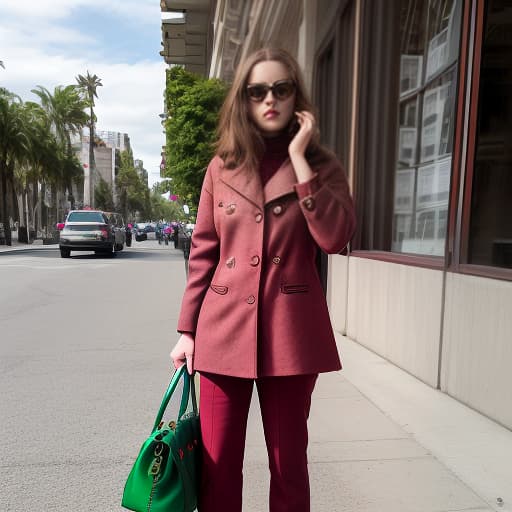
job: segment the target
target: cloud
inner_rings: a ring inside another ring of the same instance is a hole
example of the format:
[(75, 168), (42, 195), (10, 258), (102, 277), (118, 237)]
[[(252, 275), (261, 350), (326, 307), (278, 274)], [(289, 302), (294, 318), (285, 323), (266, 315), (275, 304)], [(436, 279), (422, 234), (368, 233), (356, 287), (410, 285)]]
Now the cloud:
[[(35, 2), (25, 2), (18, 0), (2, 0), (0, 7), (0, 19), (16, 18), (24, 21), (29, 26), (34, 27), (34, 21), (38, 23), (42, 20), (61, 20), (73, 15), (79, 16), (84, 9), (98, 11), (99, 15), (109, 12), (125, 20), (133, 20), (137, 23), (153, 23), (156, 11), (157, 15), (160, 11), (157, 0), (110, 0), (106, 2), (102, 0), (39, 0)], [(27, 23), (28, 19), (32, 23)]]
[[(156, 51), (143, 50), (148, 54), (131, 52), (127, 40), (126, 47), (109, 46), (119, 42), (120, 37), (113, 32), (108, 39), (104, 33), (98, 34), (98, 24), (94, 24), (93, 10), (97, 8), (115, 17), (117, 30), (124, 34), (133, 32), (133, 24), (139, 23), (139, 37), (147, 38), (148, 33), (156, 42), (160, 36), (160, 10), (156, 0), (115, 0), (105, 3), (101, 0), (40, 0), (29, 5), (18, 0), (3, 0), (0, 4), (0, 39), (2, 43), (0, 58), (5, 65), (5, 69), (0, 68), (0, 85), (21, 96), (23, 100), (38, 100), (30, 91), (40, 84), (53, 92), (54, 86), (73, 84), (78, 74), (85, 74), (88, 70), (101, 78), (103, 86), (99, 88), (96, 103), (97, 127), (101, 130), (117, 131), (129, 134), (135, 158), (142, 159), (149, 174), (150, 185), (158, 179), (161, 147), (165, 141), (159, 116), (163, 109), (163, 95), (165, 84), (165, 64)], [(148, 25), (143, 33), (140, 23)]]

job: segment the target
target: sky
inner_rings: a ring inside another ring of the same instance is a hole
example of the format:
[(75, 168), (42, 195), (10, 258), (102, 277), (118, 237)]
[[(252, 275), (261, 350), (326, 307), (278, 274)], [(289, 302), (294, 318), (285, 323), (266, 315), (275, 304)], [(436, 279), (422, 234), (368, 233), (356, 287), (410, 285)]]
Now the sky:
[(25, 101), (39, 101), (30, 90), (41, 84), (52, 93), (56, 86), (74, 84), (76, 75), (95, 74), (101, 79), (103, 86), (98, 88), (95, 110), (98, 130), (118, 131), (129, 135), (134, 157), (143, 160), (150, 186), (159, 180), (160, 150), (165, 141), (160, 115), (164, 110), (163, 99), (166, 65), (159, 53), (161, 46), (161, 16), (159, 0), (39, 0), (35, 3), (21, 0), (0, 0), (0, 58), (6, 69), (0, 68), (0, 85), (17, 94)]

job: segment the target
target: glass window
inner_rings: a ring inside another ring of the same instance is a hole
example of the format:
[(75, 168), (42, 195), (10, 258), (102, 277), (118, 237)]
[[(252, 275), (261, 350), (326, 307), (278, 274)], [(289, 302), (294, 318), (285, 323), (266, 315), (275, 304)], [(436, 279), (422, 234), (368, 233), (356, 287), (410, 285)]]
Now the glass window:
[(70, 213), (67, 219), (68, 222), (106, 222), (101, 212), (93, 211), (76, 211)]
[(395, 174), (392, 251), (440, 256), (444, 255), (446, 231), (446, 215), (448, 204), (453, 144), (455, 102), (462, 0), (401, 0), (400, 65), (399, 116), (397, 159)]
[(512, 37), (512, 6), (510, 1), (502, 0), (491, 0), (486, 3), (486, 13), (481, 62), (476, 149), (472, 187), (471, 210), (468, 251), (468, 262), (474, 264), (507, 268), (512, 268)]

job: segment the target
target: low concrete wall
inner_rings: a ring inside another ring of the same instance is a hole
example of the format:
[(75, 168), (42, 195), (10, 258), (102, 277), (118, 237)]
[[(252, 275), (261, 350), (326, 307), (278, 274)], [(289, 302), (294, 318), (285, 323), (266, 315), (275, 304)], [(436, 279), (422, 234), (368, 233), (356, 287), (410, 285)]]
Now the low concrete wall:
[(328, 266), (327, 299), (332, 323), (334, 330), (342, 334), (346, 333), (347, 290), (348, 286), (348, 257), (340, 255), (329, 255)]
[(347, 320), (347, 336), (367, 347), (433, 387), (438, 386), (438, 367), (440, 343), (443, 273), (439, 271), (350, 256), (349, 261), (349, 278)]
[(443, 297), (443, 271), (422, 268), (355, 257), (331, 256), (329, 261), (328, 300), (334, 329), (373, 351), (433, 387), (439, 387), (444, 392), (512, 430), (512, 412), (508, 391), (512, 386), (512, 282), (451, 273), (446, 274)]
[(458, 274), (447, 274), (441, 374), (441, 389), (455, 398), (506, 426), (512, 429), (512, 410), (510, 396), (512, 385), (512, 282)]

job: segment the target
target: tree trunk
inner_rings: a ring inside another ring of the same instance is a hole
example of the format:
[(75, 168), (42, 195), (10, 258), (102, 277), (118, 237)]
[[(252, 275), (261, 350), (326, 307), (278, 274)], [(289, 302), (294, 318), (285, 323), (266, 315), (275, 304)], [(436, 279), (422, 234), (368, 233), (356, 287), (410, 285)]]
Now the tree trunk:
[(6, 245), (11, 246), (12, 244), (12, 235), (10, 223), (9, 206), (8, 200), (10, 200), (9, 187), (10, 180), (7, 178), (10, 173), (10, 166), (4, 163), (3, 168), (4, 166), (3, 172), (1, 172), (2, 194), (2, 221), (4, 230), (5, 240)]
[(94, 188), (95, 190), (95, 173), (96, 175), (94, 152), (94, 116), (92, 105), (90, 111), (89, 139), (89, 175), (90, 197), (90, 203), (91, 208), (95, 208)]
[(39, 183), (38, 180), (34, 180), (32, 187), (32, 206), (33, 204), (32, 212), (32, 216), (35, 230), (36, 234), (41, 231), (41, 217), (40, 202), (38, 192)]
[(3, 227), (3, 231), (6, 245), (11, 245), (11, 241), (9, 225), (8, 217), (7, 200), (7, 193), (6, 189), (7, 185), (7, 181), (5, 172), (1, 172), (1, 205), (2, 203), (1, 219)]

